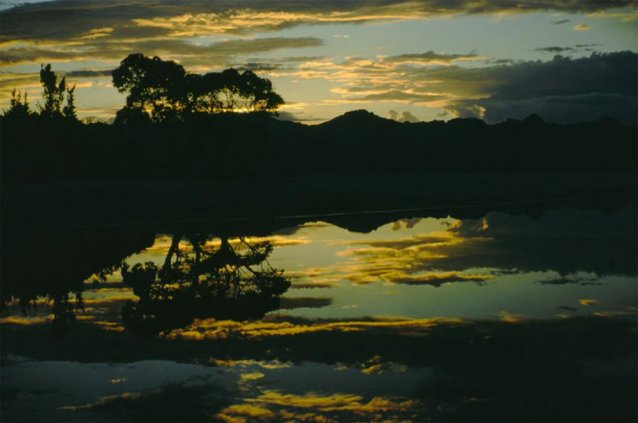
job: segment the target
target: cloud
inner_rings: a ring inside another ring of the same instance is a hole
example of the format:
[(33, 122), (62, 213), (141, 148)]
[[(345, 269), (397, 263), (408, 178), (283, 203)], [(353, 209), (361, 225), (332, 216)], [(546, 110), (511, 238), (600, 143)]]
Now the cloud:
[(441, 54), (430, 50), (424, 53), (410, 54), (406, 54), (386, 57), (382, 60), (386, 62), (419, 64), (428, 65), (448, 65), (454, 62), (461, 61), (481, 60), (482, 58), (475, 53), (463, 54)]
[(279, 309), (286, 309), (309, 308), (320, 308), (328, 306), (332, 304), (332, 298), (316, 297), (281, 297)]
[[(419, 119), (410, 112), (408, 111), (404, 111), (400, 114), (394, 110), (389, 110), (388, 114), (392, 120), (403, 122), (419, 122)], [(415, 219), (417, 221), (412, 224), (409, 219), (406, 223), (406, 228), (410, 228), (421, 219)], [(394, 223), (397, 225), (396, 229), (393, 226), (393, 230), (395, 230), (400, 229), (400, 225), (401, 221), (398, 221)]]
[(438, 95), (424, 94), (420, 93), (394, 90), (356, 97), (349, 97), (345, 100), (370, 102), (371, 101), (381, 101), (405, 103), (426, 103), (440, 100), (445, 97)]
[(573, 27), (574, 32), (575, 31), (585, 31), (590, 30), (593, 28), (589, 25), (585, 24), (578, 24)]
[(82, 78), (99, 77), (106, 77), (111, 78), (112, 73), (112, 69), (93, 70), (89, 69), (82, 69), (78, 70), (75, 70), (64, 73), (68, 77)]
[(581, 51), (593, 51), (593, 47), (601, 46), (601, 44), (595, 43), (591, 43), (587, 44), (577, 44), (571, 47), (567, 46), (556, 46), (540, 47), (533, 50), (535, 51), (544, 52), (556, 54), (563, 53), (567, 53)]
[(443, 78), (443, 85), (455, 90), (466, 88), (469, 99), (452, 101), (446, 109), (459, 116), (477, 116), (477, 110), (483, 110), (482, 118), (492, 122), (498, 122), (510, 117), (521, 118), (536, 112), (549, 121), (572, 122), (596, 119), (602, 116), (611, 116), (626, 123), (635, 124), (637, 111), (636, 98), (638, 89), (635, 76), (638, 71), (638, 54), (627, 51), (612, 53), (595, 53), (588, 57), (574, 59), (558, 56), (548, 62), (523, 62), (510, 65), (471, 69), (455, 68), (446, 75), (430, 73), (430, 76)]
[[(347, 279), (356, 284), (383, 283), (440, 286), (447, 283), (472, 282), (480, 284), (515, 268), (519, 272), (551, 271), (562, 276), (542, 283), (592, 283), (609, 274), (631, 276), (636, 274), (636, 242), (628, 235), (636, 232), (630, 210), (619, 211), (612, 217), (595, 212), (579, 213), (576, 219), (573, 210), (547, 212), (541, 219), (536, 220), (526, 216), (511, 216), (493, 212), (480, 219), (466, 219), (453, 222), (447, 231), (417, 234), (409, 237), (387, 240), (372, 240), (352, 242), (337, 255), (346, 259), (318, 273), (327, 273), (338, 279)], [(574, 249), (572, 245), (587, 245), (587, 248)]]
[(412, 285), (425, 285), (439, 287), (447, 283), (466, 282), (471, 282), (482, 283), (494, 277), (493, 275), (483, 274), (464, 274), (457, 272), (436, 272), (434, 273), (430, 273), (410, 275), (401, 274), (391, 275), (389, 280), (393, 283)]
[(413, 333), (419, 331), (425, 333), (440, 325), (449, 325), (460, 324), (464, 321), (460, 318), (435, 318), (409, 319), (397, 318), (357, 320), (346, 320), (306, 321), (299, 323), (289, 319), (278, 320), (274, 319), (251, 322), (242, 322), (227, 320), (203, 319), (196, 319), (194, 323), (182, 329), (176, 329), (162, 336), (168, 339), (197, 340), (219, 340), (237, 336), (247, 339), (253, 338), (260, 339), (271, 337), (282, 337), (307, 334), (361, 332), (380, 330), (390, 330), (399, 333)]
[(570, 47), (550, 46), (548, 47), (537, 48), (533, 50), (535, 51), (539, 51), (544, 52), (555, 53), (572, 52), (576, 49)]
[(638, 21), (638, 9), (634, 1), (633, 8), (624, 9), (617, 9), (617, 11), (612, 12), (605, 10), (601, 10), (589, 13), (588, 17), (592, 18), (601, 19), (609, 19), (618, 21), (623, 22), (634, 22)]
[(224, 422), (255, 421), (336, 421), (343, 420), (348, 421), (361, 420), (362, 416), (370, 416), (391, 415), (395, 418), (400, 416), (409, 417), (418, 403), (413, 400), (399, 400), (376, 396), (368, 400), (359, 395), (339, 393), (324, 395), (314, 393), (296, 394), (284, 393), (274, 390), (264, 390), (258, 397), (244, 399), (243, 403), (232, 405), (221, 411), (216, 417)]
[[(610, 116), (628, 124), (635, 124), (637, 87), (636, 80), (638, 54), (630, 51), (609, 53), (593, 53), (588, 57), (573, 58), (557, 56), (548, 61), (485, 62), (469, 67), (454, 64), (443, 66), (395, 63), (383, 56), (372, 59), (350, 58), (340, 61), (326, 59), (299, 64), (298, 71), (289, 74), (300, 78), (327, 79), (338, 86), (330, 90), (341, 98), (330, 100), (330, 104), (378, 101), (419, 104), (429, 107), (442, 108), (454, 116), (483, 118), (491, 122), (498, 122), (510, 118), (523, 118), (535, 112), (551, 122), (574, 122), (597, 119), (603, 116)], [(582, 44), (571, 48), (590, 48), (590, 45)], [(555, 50), (562, 47), (554, 46), (547, 49)]]
[(347, 2), (332, 0), (321, 2), (301, 2), (290, 0), (271, 2), (248, 0), (239, 5), (235, 3), (197, 0), (186, 0), (178, 3), (168, 0), (132, 3), (126, 0), (115, 0), (107, 2), (59, 0), (26, 5), (0, 12), (0, 18), (3, 23), (3, 40), (58, 40), (119, 37), (186, 36), (220, 34), (243, 34), (283, 29), (302, 24), (333, 23), (359, 23), (401, 19), (405, 20), (456, 14), (494, 14), (536, 12), (550, 10), (567, 12), (608, 13), (612, 18), (616, 12), (607, 11), (634, 5), (634, 0), (547, 0), (525, 1), (498, 0), (490, 1), (460, 0), (452, 2), (444, 0), (418, 0), (414, 1), (396, 0), (375, 1), (355, 0)]
[(125, 41), (115, 41), (100, 39), (83, 44), (69, 43), (35, 44), (31, 43), (12, 44), (0, 51), (0, 65), (5, 65), (29, 62), (99, 60), (120, 60), (129, 54), (140, 52), (149, 56), (158, 55), (165, 59), (176, 59), (187, 65), (198, 65), (205, 64), (222, 66), (227, 65), (231, 57), (238, 55), (292, 48), (313, 47), (322, 45), (322, 40), (312, 37), (299, 37), (295, 38), (277, 37), (268, 38), (238, 39), (222, 41), (206, 45), (195, 44), (179, 39), (162, 38), (152, 39), (136, 39)]

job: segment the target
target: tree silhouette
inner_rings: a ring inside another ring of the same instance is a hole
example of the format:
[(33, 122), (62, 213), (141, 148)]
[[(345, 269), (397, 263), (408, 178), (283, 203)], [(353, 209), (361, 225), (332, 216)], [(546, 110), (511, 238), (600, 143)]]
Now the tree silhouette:
[(149, 111), (155, 120), (165, 120), (170, 113), (180, 111), (184, 108), (183, 87), (183, 82), (186, 72), (182, 66), (173, 61), (165, 61), (157, 57), (149, 58), (141, 54), (131, 54), (122, 61), (119, 67), (112, 71), (113, 83), (120, 93), (128, 92), (126, 108)]
[[(40, 76), (40, 81), (43, 87), (42, 98), (43, 96), (43, 104), (38, 104), (41, 116), (49, 118), (54, 118), (65, 117), (71, 119), (77, 119), (76, 114), (76, 108), (74, 102), (74, 96), (75, 86), (69, 87), (66, 82), (66, 78), (63, 76), (59, 83), (57, 81), (57, 76), (51, 68), (51, 64), (41, 65)], [(65, 101), (66, 96), (66, 105), (64, 105)]]
[(13, 89), (11, 92), (10, 106), (9, 110), (5, 112), (5, 116), (12, 118), (23, 118), (28, 116), (32, 113), (29, 108), (28, 96), (27, 93), (22, 94), (19, 90)]
[(64, 100), (64, 94), (66, 90), (66, 81), (64, 76), (58, 85), (57, 80), (57, 76), (51, 69), (51, 65), (47, 64), (46, 66), (42, 65), (40, 72), (40, 81), (43, 87), (42, 96), (44, 101), (43, 105), (39, 105), (40, 111), (42, 116), (51, 117), (58, 116), (61, 114), (60, 110), (61, 104)]
[(186, 238), (181, 234), (174, 234), (162, 267), (152, 262), (139, 263), (130, 268), (126, 263), (122, 267), (123, 282), (131, 287), (140, 300), (135, 302), (129, 301), (122, 311), (123, 323), (134, 332), (152, 335), (165, 330), (188, 325), (197, 317), (208, 317), (241, 319), (262, 317), (266, 312), (278, 308), (280, 295), (288, 289), (290, 283), (281, 270), (273, 269), (267, 260), (274, 247), (268, 242), (252, 244), (243, 237), (232, 241), (227, 237), (222, 237), (218, 246), (212, 244), (206, 237), (199, 235), (189, 235), (190, 246), (185, 248), (182, 243)]
[(249, 112), (273, 112), (284, 103), (283, 98), (273, 91), (271, 82), (258, 76), (249, 70), (240, 73), (234, 69), (227, 69), (218, 73), (214, 72), (203, 75), (187, 73), (182, 66), (173, 61), (165, 61), (157, 57), (150, 58), (138, 53), (129, 55), (112, 74), (114, 86), (122, 93), (128, 93), (125, 111), (118, 113), (118, 124), (132, 116), (139, 117), (140, 113), (150, 115), (153, 120), (160, 121), (183, 118), (194, 113)]
[(67, 104), (63, 107), (62, 113), (65, 118), (72, 119), (77, 119), (75, 101), (75, 93), (74, 95), (75, 88), (75, 84), (73, 87), (67, 88), (66, 93), (66, 100)]

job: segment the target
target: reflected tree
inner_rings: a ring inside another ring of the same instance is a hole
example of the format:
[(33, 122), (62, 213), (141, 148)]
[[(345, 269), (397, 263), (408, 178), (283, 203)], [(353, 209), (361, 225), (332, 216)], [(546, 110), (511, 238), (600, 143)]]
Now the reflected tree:
[(161, 267), (153, 262), (139, 263), (131, 267), (125, 263), (122, 267), (123, 282), (132, 288), (135, 295), (139, 297), (139, 301), (129, 301), (122, 310), (123, 323), (134, 332), (152, 335), (171, 329), (188, 325), (196, 318), (210, 317), (241, 320), (262, 317), (266, 312), (279, 308), (279, 297), (290, 287), (290, 282), (284, 275), (282, 270), (274, 269), (267, 260), (273, 249), (269, 242), (252, 243), (244, 238), (230, 239), (224, 236), (217, 243), (199, 234), (186, 237), (182, 234), (174, 234)]
[(0, 311), (13, 313), (18, 307), (24, 316), (48, 315), (52, 318), (51, 329), (56, 337), (63, 337), (75, 323), (79, 312), (83, 312), (85, 303), (82, 293), (91, 277), (96, 285), (114, 271), (120, 269), (125, 258), (152, 245), (154, 238), (154, 232), (141, 231), (132, 231), (128, 228), (117, 229), (109, 228), (81, 228), (74, 230), (45, 229), (40, 226), (32, 226), (13, 221), (12, 225), (3, 220), (2, 248), (0, 248)]

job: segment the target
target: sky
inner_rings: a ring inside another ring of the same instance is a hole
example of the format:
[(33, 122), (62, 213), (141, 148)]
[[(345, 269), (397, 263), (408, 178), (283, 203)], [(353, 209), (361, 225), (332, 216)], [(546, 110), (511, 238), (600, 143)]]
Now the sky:
[(79, 117), (110, 121), (126, 99), (112, 86), (110, 73), (128, 54), (137, 53), (178, 61), (190, 72), (203, 73), (229, 68), (250, 69), (272, 81), (275, 90), (286, 100), (279, 117), (315, 125), (351, 110), (366, 109), (378, 115), (402, 121), (447, 120), (458, 117), (478, 117), (492, 123), (536, 113), (550, 122), (576, 122), (608, 116), (635, 125), (637, 112), (638, 38), (638, 0), (370, 0), (186, 0), (178, 2), (171, 0), (78, 0), (28, 1), (0, 0), (0, 108), (7, 109), (12, 88), (28, 93), (33, 108), (40, 99), (39, 71), (41, 64), (51, 63), (54, 71), (76, 86), (76, 101)]

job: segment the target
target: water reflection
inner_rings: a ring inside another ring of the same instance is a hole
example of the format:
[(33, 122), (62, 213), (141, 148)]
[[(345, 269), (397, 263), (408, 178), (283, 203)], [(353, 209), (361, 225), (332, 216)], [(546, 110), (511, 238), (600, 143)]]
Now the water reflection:
[[(2, 269), (3, 402), (11, 420), (104, 420), (229, 421), (429, 421), (498, 420), (620, 421), (635, 420), (636, 328), (636, 208), (622, 207), (608, 212), (567, 208), (547, 210), (539, 216), (498, 212), (440, 217), (414, 214), (375, 216), (349, 224), (346, 217), (275, 219), (261, 221), (63, 231), (24, 230), (12, 234), (11, 265)], [(54, 381), (64, 379), (61, 368), (73, 375), (68, 387)], [(51, 327), (67, 336), (61, 341), (51, 339)], [(158, 379), (161, 368), (176, 372)]]
[[(152, 334), (187, 325), (197, 317), (211, 317), (242, 320), (263, 317), (266, 313), (279, 307), (279, 296), (289, 288), (291, 282), (283, 276), (283, 271), (274, 269), (267, 260), (273, 249), (269, 242), (252, 243), (241, 237), (232, 242), (225, 236), (216, 243), (204, 236), (193, 234), (186, 237), (180, 233), (173, 236), (161, 268), (151, 261), (130, 266), (126, 263), (122, 264), (121, 272), (123, 283), (131, 287), (138, 300), (127, 302), (122, 311), (122, 320), (125, 326), (138, 333)], [(188, 238), (189, 244), (180, 248), (180, 240)]]
[[(507, 316), (549, 317), (572, 313), (617, 312), (635, 304), (636, 248), (634, 208), (625, 207), (608, 214), (593, 210), (551, 209), (538, 218), (494, 212), (467, 219), (414, 217), (390, 221), (362, 234), (320, 221), (286, 225), (287, 221), (225, 225), (213, 224), (215, 232), (200, 228), (179, 228), (156, 235), (150, 229), (82, 230), (60, 232), (23, 231), (13, 244), (3, 274), (3, 306), (19, 306), (23, 316), (40, 316), (38, 305), (52, 314), (52, 326), (56, 334), (63, 334), (79, 319), (99, 321), (114, 330), (122, 323), (133, 332), (151, 334), (189, 326), (195, 318), (254, 320), (280, 309), (299, 317), (328, 318), (354, 318), (365, 316), (493, 318)], [(104, 318), (92, 311), (101, 309), (123, 319)], [(22, 317), (8, 314), (4, 320), (16, 322)], [(338, 217), (345, 227), (345, 216)]]

